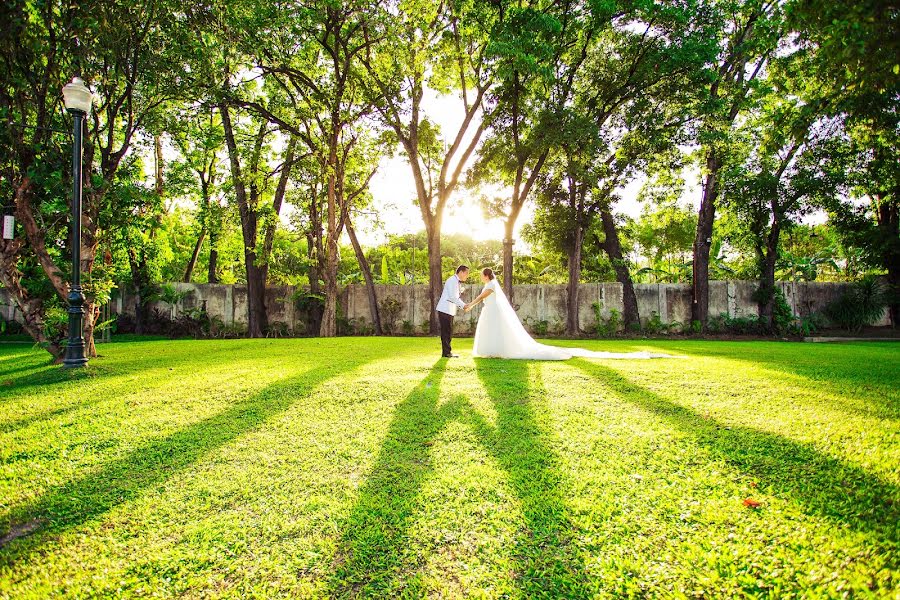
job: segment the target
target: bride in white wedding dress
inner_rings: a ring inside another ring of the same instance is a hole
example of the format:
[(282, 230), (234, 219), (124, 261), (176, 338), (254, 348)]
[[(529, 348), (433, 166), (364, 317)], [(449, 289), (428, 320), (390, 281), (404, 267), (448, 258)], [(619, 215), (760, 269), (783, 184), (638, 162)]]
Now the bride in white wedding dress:
[(482, 278), (485, 283), (485, 287), (479, 296), (465, 307), (467, 312), (480, 303), (484, 303), (477, 325), (474, 341), (473, 356), (513, 359), (550, 360), (567, 360), (574, 357), (617, 359), (645, 359), (667, 356), (645, 352), (620, 353), (596, 352), (578, 348), (566, 348), (541, 344), (534, 340), (525, 329), (495, 277), (492, 269), (487, 268), (482, 271)]

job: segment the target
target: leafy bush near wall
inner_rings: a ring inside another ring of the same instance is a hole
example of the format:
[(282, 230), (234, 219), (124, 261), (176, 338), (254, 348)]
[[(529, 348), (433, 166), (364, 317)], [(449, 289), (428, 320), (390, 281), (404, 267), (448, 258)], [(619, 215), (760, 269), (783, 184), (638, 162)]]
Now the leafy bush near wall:
[(595, 334), (599, 337), (606, 337), (613, 336), (619, 333), (622, 323), (621, 312), (616, 309), (611, 309), (608, 318), (604, 318), (602, 314), (603, 308), (603, 303), (596, 302), (591, 305), (595, 316), (595, 322), (594, 326)]
[(402, 305), (399, 299), (391, 296), (383, 299), (380, 305), (380, 312), (382, 324), (385, 333), (391, 334), (395, 334), (397, 318), (402, 310)]
[(825, 327), (825, 319), (820, 313), (811, 313), (802, 317), (798, 317), (791, 325), (789, 329), (789, 333), (806, 337), (816, 333)]
[(657, 311), (653, 311), (650, 318), (647, 321), (644, 327), (645, 331), (650, 334), (656, 334), (665, 332), (669, 332), (670, 325), (662, 322), (660, 315)]
[(785, 297), (783, 290), (776, 288), (775, 293), (773, 312), (773, 323), (776, 332), (787, 332), (795, 322), (796, 318)]
[(547, 336), (550, 329), (550, 322), (546, 319), (538, 319), (526, 318), (525, 322), (534, 334), (543, 337)]
[[(187, 309), (181, 314), (174, 318), (165, 312), (155, 309), (148, 314), (144, 326), (144, 333), (150, 335), (163, 335), (174, 338), (190, 337), (195, 338), (238, 338), (247, 334), (246, 326), (238, 323), (226, 325), (223, 320), (217, 317), (212, 317), (202, 308)], [(115, 323), (109, 325), (118, 333), (133, 333), (135, 328), (134, 318), (126, 313), (116, 315)], [(272, 325), (278, 326), (277, 322)]]
[(875, 276), (868, 276), (850, 284), (846, 292), (837, 300), (828, 305), (825, 310), (826, 316), (835, 324), (851, 332), (859, 331), (863, 326), (870, 325), (879, 319), (887, 307), (889, 300), (887, 286)]
[(410, 320), (404, 320), (401, 325), (401, 329), (404, 335), (409, 336), (415, 335), (415, 327), (414, 323)]
[(9, 321), (0, 317), (0, 335), (15, 335), (19, 334), (23, 332), (23, 328), (21, 324), (16, 321)]

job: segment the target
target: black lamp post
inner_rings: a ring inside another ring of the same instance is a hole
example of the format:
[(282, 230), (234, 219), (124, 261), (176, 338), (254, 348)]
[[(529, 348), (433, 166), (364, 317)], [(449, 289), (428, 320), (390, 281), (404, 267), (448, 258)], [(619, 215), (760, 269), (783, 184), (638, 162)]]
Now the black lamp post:
[(83, 336), (84, 308), (84, 297), (80, 280), (81, 231), (83, 140), (84, 120), (91, 110), (92, 94), (81, 78), (76, 77), (62, 89), (66, 109), (74, 116), (73, 173), (73, 190), (71, 207), (72, 213), (71, 234), (72, 280), (68, 297), (68, 315), (69, 319), (68, 332), (68, 341), (63, 362), (64, 368), (73, 368), (84, 367), (88, 361), (85, 355), (85, 345)]

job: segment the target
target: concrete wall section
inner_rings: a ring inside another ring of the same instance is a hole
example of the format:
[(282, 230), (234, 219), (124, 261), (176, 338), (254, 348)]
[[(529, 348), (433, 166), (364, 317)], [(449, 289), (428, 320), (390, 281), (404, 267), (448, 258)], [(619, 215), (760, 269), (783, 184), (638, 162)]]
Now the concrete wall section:
[[(247, 325), (247, 286), (175, 283), (174, 287), (186, 295), (174, 308), (160, 302), (150, 307), (168, 315), (205, 307), (210, 316), (220, 319), (227, 325)], [(564, 331), (568, 306), (566, 285), (522, 285), (514, 287), (513, 304), (520, 318), (531, 331), (537, 329), (557, 333)], [(646, 321), (656, 312), (664, 323), (690, 324), (691, 288), (684, 284), (637, 284), (635, 288), (641, 320)], [(417, 333), (421, 333), (432, 312), (427, 286), (376, 285), (376, 296), (381, 307), (389, 297), (397, 299), (401, 307), (394, 324), (396, 332), (404, 332), (404, 321)], [(758, 284), (752, 281), (712, 281), (710, 285), (710, 316), (751, 317), (758, 313), (753, 296)], [(811, 282), (778, 282), (793, 313), (799, 316), (822, 312), (827, 305), (840, 297), (848, 284)], [(581, 284), (578, 295), (579, 325), (582, 331), (590, 331), (596, 323), (594, 304), (600, 304), (602, 319), (609, 319), (612, 310), (623, 311), (622, 286), (617, 283)], [(266, 297), (270, 324), (282, 324), (297, 333), (305, 333), (307, 316), (296, 299), (297, 287), (273, 286), (267, 289)], [(366, 288), (361, 285), (351, 285), (341, 290), (340, 302), (343, 317), (358, 325), (371, 326), (370, 310)], [(480, 307), (467, 314), (460, 313), (455, 320), (455, 330), (460, 334), (474, 333)], [(9, 294), (0, 288), (0, 316), (5, 320), (22, 320)], [(134, 298), (127, 293), (112, 304), (113, 311), (134, 314)], [(463, 299), (473, 300), (482, 289), (479, 281), (464, 285)], [(889, 316), (886, 311), (876, 326), (890, 326)]]

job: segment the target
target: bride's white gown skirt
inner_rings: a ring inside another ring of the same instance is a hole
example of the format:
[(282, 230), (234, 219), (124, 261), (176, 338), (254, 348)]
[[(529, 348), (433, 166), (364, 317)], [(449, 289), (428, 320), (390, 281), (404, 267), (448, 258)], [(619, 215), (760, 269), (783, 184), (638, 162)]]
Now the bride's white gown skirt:
[(646, 352), (623, 353), (595, 352), (578, 348), (564, 348), (542, 344), (534, 340), (521, 323), (517, 315), (496, 280), (489, 281), (485, 288), (494, 290), (484, 301), (477, 325), (474, 341), (473, 356), (512, 359), (547, 360), (566, 360), (573, 357), (647, 359), (662, 355), (656, 355)]

